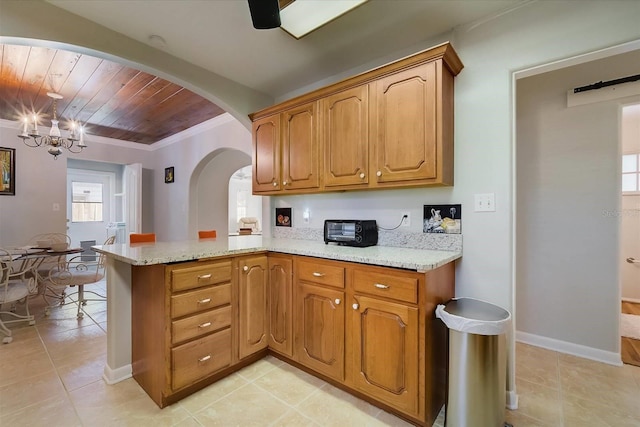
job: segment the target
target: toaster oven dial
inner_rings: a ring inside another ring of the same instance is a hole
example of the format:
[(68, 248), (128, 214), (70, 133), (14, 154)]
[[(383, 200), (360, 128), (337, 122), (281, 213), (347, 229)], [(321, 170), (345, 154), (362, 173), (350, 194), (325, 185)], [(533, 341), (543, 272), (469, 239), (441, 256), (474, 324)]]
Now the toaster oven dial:
[(357, 235), (355, 236), (355, 240), (357, 243), (361, 243), (362, 241), (362, 237), (361, 235)]
[(362, 225), (360, 224), (356, 224), (355, 227), (355, 231), (358, 233), (362, 232)]

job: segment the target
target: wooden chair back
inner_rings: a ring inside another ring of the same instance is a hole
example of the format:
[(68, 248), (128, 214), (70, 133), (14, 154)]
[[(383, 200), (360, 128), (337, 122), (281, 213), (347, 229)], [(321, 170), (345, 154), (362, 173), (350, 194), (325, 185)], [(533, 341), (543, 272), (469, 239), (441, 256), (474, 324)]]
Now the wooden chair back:
[(134, 243), (155, 242), (156, 238), (155, 233), (131, 233), (130, 236), (130, 243)]
[(198, 233), (199, 239), (210, 238), (215, 238), (217, 237), (217, 233), (216, 230), (199, 230)]

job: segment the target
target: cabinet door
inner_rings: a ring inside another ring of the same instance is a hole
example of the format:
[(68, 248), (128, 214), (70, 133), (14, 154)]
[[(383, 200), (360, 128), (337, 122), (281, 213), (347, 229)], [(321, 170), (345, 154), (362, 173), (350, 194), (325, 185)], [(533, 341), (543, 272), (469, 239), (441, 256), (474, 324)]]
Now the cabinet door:
[(275, 192), (281, 189), (280, 172), (281, 172), (280, 135), (280, 115), (277, 114), (254, 121), (252, 125), (253, 153), (253, 193)]
[(266, 255), (257, 257), (243, 258), (238, 260), (239, 272), (239, 347), (239, 355), (241, 359), (267, 347), (268, 343), (268, 318), (267, 314), (268, 292), (268, 264)]
[(318, 372), (340, 381), (344, 381), (344, 292), (312, 285), (302, 282), (297, 285), (296, 319), (295, 323), (296, 339), (295, 346), (297, 361)]
[(283, 133), (282, 142), (283, 146), (282, 161), (283, 172), (282, 179), (282, 189), (287, 190), (319, 188), (319, 156), (317, 103), (314, 102), (290, 109), (282, 113), (283, 127)]
[(269, 303), (269, 332), (268, 343), (270, 348), (276, 351), (291, 357), (292, 351), (292, 259), (288, 258), (268, 256), (269, 276)]
[(375, 83), (376, 108), (375, 113), (374, 157), (376, 168), (376, 183), (416, 180), (435, 180), (437, 176), (437, 132), (436, 63), (432, 62), (394, 74), (379, 80)]
[(323, 177), (325, 186), (359, 185), (366, 185), (369, 180), (367, 169), (369, 154), (369, 115), (368, 84), (335, 94), (322, 100), (322, 114), (324, 125), (323, 139), (324, 159), (324, 172)]
[(370, 396), (380, 400), (408, 414), (417, 416), (418, 408), (418, 358), (418, 308), (362, 296), (355, 296), (356, 303), (352, 307), (353, 323), (352, 339), (354, 384), (357, 389)]

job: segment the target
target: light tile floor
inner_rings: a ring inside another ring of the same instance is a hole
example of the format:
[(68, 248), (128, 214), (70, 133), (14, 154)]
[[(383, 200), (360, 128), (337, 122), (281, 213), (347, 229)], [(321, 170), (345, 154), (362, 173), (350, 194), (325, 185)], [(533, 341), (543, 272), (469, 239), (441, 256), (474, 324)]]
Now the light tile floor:
[[(76, 320), (74, 305), (54, 309), (49, 317), (44, 317), (42, 300), (38, 298), (29, 303), (36, 316), (36, 327), (14, 325), (14, 342), (0, 346), (0, 426), (154, 426), (409, 426), (404, 421), (346, 393), (273, 357), (268, 357), (249, 366), (175, 404), (160, 410), (132, 378), (109, 387), (101, 378), (106, 356), (106, 312), (104, 303), (88, 302), (85, 319)], [(533, 426), (640, 426), (640, 368), (628, 365), (616, 367), (517, 343), (517, 388), (520, 406), (517, 411), (507, 411), (507, 421), (518, 427)], [(434, 426), (443, 426), (442, 412)]]

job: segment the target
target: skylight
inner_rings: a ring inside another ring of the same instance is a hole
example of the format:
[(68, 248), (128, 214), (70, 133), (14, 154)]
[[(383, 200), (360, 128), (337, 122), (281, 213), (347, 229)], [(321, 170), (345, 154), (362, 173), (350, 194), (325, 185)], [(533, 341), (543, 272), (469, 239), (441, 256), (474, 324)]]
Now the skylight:
[(368, 0), (295, 0), (289, 4), (280, 11), (281, 27), (292, 36), (298, 39), (344, 14)]

